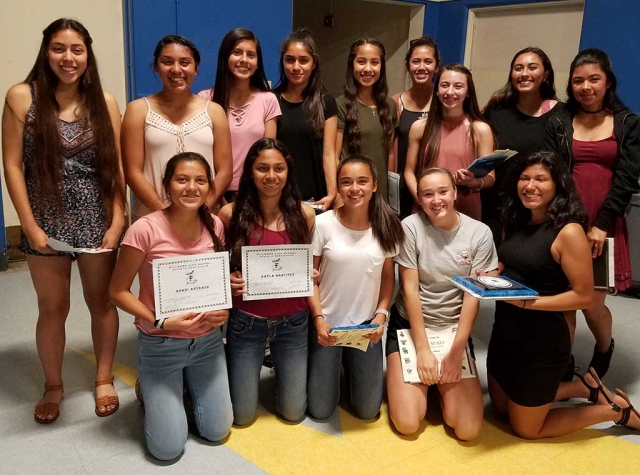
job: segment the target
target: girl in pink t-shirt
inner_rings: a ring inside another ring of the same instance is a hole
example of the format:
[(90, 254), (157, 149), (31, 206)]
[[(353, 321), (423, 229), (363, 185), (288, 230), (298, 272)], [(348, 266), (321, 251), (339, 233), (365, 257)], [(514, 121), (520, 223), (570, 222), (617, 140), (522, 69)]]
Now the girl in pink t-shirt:
[[(232, 413), (224, 349), (220, 328), (228, 317), (228, 310), (222, 310), (199, 313), (191, 312), (156, 321), (152, 271), (153, 259), (221, 251), (223, 230), (220, 220), (209, 213), (206, 201), (214, 191), (211, 167), (202, 155), (192, 152), (186, 152), (175, 155), (168, 161), (162, 183), (170, 202), (168, 207), (140, 218), (127, 231), (110, 286), (110, 297), (115, 304), (135, 317), (135, 324), (138, 329), (138, 351), (139, 379), (145, 406), (144, 432), (149, 452), (160, 460), (172, 460), (182, 452), (187, 438), (187, 424), (183, 401), (183, 386), (187, 388), (192, 397), (198, 430), (205, 439), (218, 441), (228, 434), (232, 421)], [(140, 292), (138, 298), (130, 291), (135, 275), (139, 275)]]
[(238, 188), (246, 155), (253, 143), (263, 137), (276, 138), (276, 118), (282, 114), (276, 96), (271, 92), (265, 74), (260, 43), (253, 32), (244, 28), (235, 28), (227, 33), (223, 39), (219, 48), (216, 75), (214, 87), (200, 92), (201, 97), (212, 100), (223, 108), (226, 113), (231, 133), (233, 164), (233, 177), (225, 197), (229, 202), (234, 201)]

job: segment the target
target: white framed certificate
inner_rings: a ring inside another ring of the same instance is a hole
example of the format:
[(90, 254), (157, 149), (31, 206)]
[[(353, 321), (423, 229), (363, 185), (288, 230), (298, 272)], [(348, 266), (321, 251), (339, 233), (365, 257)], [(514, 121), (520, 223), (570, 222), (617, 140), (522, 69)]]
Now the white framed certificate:
[(232, 302), (228, 252), (216, 252), (159, 259), (155, 259), (152, 264), (154, 290), (155, 312), (157, 320), (168, 317), (193, 312), (201, 312), (232, 308)]
[(400, 174), (390, 171), (388, 171), (388, 182), (387, 189), (388, 199), (388, 203), (392, 210), (398, 215), (400, 215)]
[(309, 296), (313, 295), (312, 267), (313, 265), (312, 248), (311, 244), (292, 244), (288, 245), (242, 246), (242, 272), (246, 293), (242, 295), (245, 301)]

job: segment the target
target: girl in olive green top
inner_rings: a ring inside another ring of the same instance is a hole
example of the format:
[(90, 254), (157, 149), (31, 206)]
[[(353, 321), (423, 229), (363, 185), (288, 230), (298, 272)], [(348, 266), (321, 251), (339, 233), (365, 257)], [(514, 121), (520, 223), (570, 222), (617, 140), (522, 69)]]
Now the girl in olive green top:
[(388, 96), (388, 88), (386, 79), (385, 50), (383, 44), (374, 39), (362, 38), (352, 44), (349, 53), (344, 91), (336, 100), (338, 108), (338, 130), (336, 144), (336, 156), (343, 158), (353, 155), (365, 155), (372, 159), (379, 173), (378, 190), (387, 201), (387, 170), (396, 171), (395, 157), (390, 156), (390, 147), (397, 122), (397, 111), (393, 99)]

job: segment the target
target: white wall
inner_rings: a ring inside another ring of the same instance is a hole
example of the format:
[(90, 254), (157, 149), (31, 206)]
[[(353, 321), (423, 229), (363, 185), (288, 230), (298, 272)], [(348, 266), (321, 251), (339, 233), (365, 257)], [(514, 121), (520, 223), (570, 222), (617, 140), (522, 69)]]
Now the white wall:
[[(381, 41), (385, 46), (387, 65), (387, 79), (391, 95), (405, 88), (405, 75), (404, 56), (408, 48), (408, 39), (422, 35), (423, 7), (417, 6), (381, 3), (361, 0), (343, 0), (331, 2), (330, 0), (293, 0), (293, 28), (308, 27), (312, 32), (318, 45), (322, 62), (323, 82), (330, 92), (336, 95), (341, 93), (344, 83), (349, 46), (359, 37), (372, 37)], [(323, 27), (323, 19), (330, 11), (333, 2), (334, 28)]]
[[(42, 0), (22, 0), (14, 2), (3, 0), (2, 5), (3, 26), (0, 30), (0, 44), (4, 45), (0, 50), (0, 62), (3, 66), (3, 73), (0, 77), (0, 92), (3, 96), (11, 86), (24, 80), (34, 63), (42, 38), (42, 30), (51, 22), (61, 17), (73, 18), (81, 22), (89, 31), (93, 39), (93, 46), (97, 59), (103, 87), (115, 95), (122, 112), (126, 104), (125, 65), (124, 52), (124, 33), (122, 11), (122, 2), (117, 0), (57, 0), (53, 2)], [(20, 224), (6, 189), (2, 174), (2, 191), (5, 221), (6, 227)]]
[(479, 104), (482, 108), (494, 92), (504, 85), (508, 76), (510, 61), (516, 52), (528, 46), (536, 46), (542, 49), (549, 57), (554, 68), (556, 89), (559, 99), (566, 100), (565, 90), (569, 76), (569, 66), (574, 56), (578, 53), (583, 14), (583, 2), (571, 2), (562, 3), (540, 4), (531, 4), (516, 6), (473, 9), (469, 20), (476, 19), (469, 22), (465, 64), (470, 67), (473, 74)]

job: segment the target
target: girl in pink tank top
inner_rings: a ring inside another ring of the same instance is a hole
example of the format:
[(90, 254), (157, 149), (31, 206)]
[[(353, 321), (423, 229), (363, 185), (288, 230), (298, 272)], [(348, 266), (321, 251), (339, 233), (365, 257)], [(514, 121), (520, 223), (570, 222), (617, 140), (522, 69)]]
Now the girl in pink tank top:
[(491, 129), (487, 123), (483, 121), (477, 102), (474, 84), (470, 71), (461, 64), (451, 64), (442, 68), (436, 78), (436, 83), (427, 121), (416, 121), (409, 132), (409, 142), (404, 177), (408, 187), (418, 202), (416, 177), (426, 168), (437, 166), (449, 170), (455, 178), (458, 189), (457, 210), (477, 220), (481, 220), (481, 205), (479, 191), (492, 186), (495, 180), (493, 172), (486, 176), (476, 178), (467, 168), (475, 158), (489, 154), (494, 148), (494, 139)]
[(222, 208), (219, 215), (225, 226), (232, 271), (231, 284), (234, 300), (227, 330), (227, 349), (229, 377), (235, 424), (243, 425), (252, 421), (256, 413), (261, 366), (268, 343), (277, 377), (277, 410), (288, 421), (296, 421), (302, 418), (306, 409), (308, 297), (298, 297), (247, 301), (243, 300), (245, 282), (241, 273), (241, 254), (243, 246), (252, 245), (264, 246), (290, 244), (308, 244), (311, 240), (311, 231), (315, 222), (315, 211), (302, 203), (295, 179), (292, 160), (285, 146), (277, 140), (264, 137), (253, 144), (244, 163), (236, 201)]

